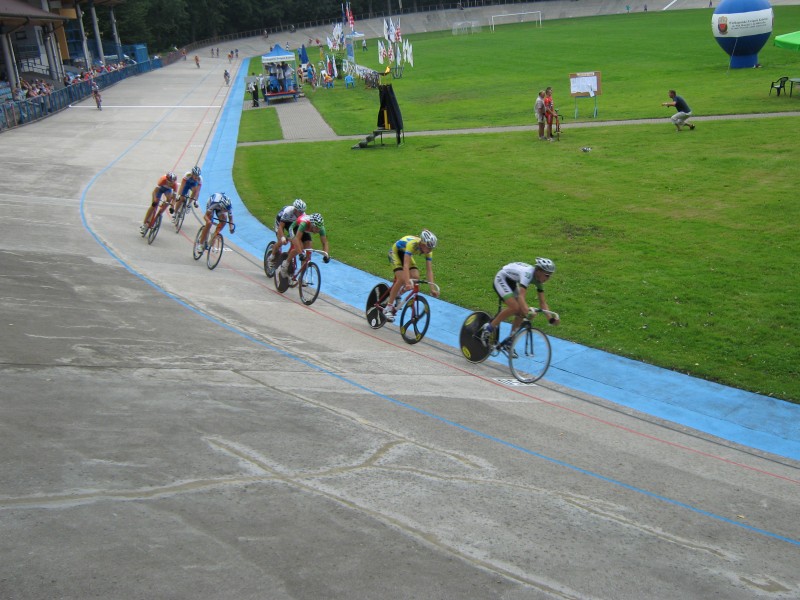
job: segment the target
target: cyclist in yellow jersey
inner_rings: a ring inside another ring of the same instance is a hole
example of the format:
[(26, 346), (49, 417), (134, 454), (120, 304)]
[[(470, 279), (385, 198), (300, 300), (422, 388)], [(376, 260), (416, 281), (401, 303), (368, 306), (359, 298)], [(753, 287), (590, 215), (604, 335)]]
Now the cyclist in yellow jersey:
[[(437, 245), (438, 241), (436, 236), (425, 228), (419, 236), (408, 235), (403, 237), (393, 244), (389, 252), (388, 257), (394, 272), (394, 280), (389, 295), (384, 313), (387, 321), (392, 322), (396, 311), (394, 303), (400, 292), (412, 288), (411, 279), (419, 279), (419, 271), (413, 255), (425, 256), (427, 279), (430, 283), (434, 283), (434, 277), (432, 265), (432, 251)], [(439, 293), (437, 288), (432, 287), (430, 294), (437, 298)]]

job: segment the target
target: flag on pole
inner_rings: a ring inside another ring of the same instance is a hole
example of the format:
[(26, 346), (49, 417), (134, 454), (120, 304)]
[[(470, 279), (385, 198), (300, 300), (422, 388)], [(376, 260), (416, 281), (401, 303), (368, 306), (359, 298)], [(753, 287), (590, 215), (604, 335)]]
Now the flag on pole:
[(383, 32), (384, 32), (383, 36), (386, 41), (390, 41), (389, 38), (389, 27), (387, 22), (385, 18), (384, 20), (383, 27)]
[(396, 33), (396, 29), (394, 24), (391, 19), (390, 17), (389, 19), (388, 42), (392, 43), (395, 41)]
[(351, 32), (354, 32), (354, 18), (351, 7), (350, 2), (347, 3), (346, 11), (348, 20), (351, 30)]
[(378, 60), (381, 65), (385, 64), (384, 63), (384, 60), (386, 53), (385, 47), (382, 40), (378, 40)]
[(396, 27), (395, 40), (397, 42), (402, 42), (402, 39), (400, 25), (400, 19), (398, 16), (398, 22)]

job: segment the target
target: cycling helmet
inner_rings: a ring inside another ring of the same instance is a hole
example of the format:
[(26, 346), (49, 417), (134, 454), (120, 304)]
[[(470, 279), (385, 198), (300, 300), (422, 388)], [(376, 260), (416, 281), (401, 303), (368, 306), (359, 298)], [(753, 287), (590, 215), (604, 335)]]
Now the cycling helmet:
[(552, 260), (545, 258), (537, 257), (535, 261), (535, 267), (540, 269), (546, 272), (551, 274), (555, 272), (556, 267)]
[(194, 177), (199, 177), (201, 174), (201, 169), (197, 166), (196, 166), (192, 168), (191, 172)]
[(423, 229), (420, 236), (422, 242), (431, 250), (432, 250), (436, 247), (438, 242), (437, 238), (433, 233), (426, 229)]
[(224, 192), (223, 194), (222, 192), (220, 202), (226, 211), (231, 209), (231, 201)]
[(167, 179), (171, 182), (175, 182), (177, 179), (177, 177), (175, 173), (171, 171), (166, 174)]
[(324, 221), (322, 215), (319, 213), (314, 213), (309, 216), (309, 222), (313, 225), (320, 228), (324, 227)]
[(301, 199), (297, 199), (293, 202), (293, 206), (297, 211), (301, 212), (305, 212), (305, 211), (307, 207), (306, 203)]

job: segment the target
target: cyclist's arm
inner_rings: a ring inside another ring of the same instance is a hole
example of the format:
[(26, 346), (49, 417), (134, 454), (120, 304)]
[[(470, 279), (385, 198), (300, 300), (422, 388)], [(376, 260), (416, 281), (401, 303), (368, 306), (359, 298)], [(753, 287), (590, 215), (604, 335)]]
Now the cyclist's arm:
[(288, 235), (285, 224), (281, 219), (278, 223), (277, 234), (277, 238), (280, 244), (281, 245), (285, 244), (287, 239)]
[(328, 240), (326, 235), (320, 234), (320, 239), (322, 243), (322, 248), (324, 252), (328, 255), (328, 257), (323, 260), (328, 263), (329, 258), (329, 249)]
[[(544, 291), (538, 290), (538, 295), (539, 305), (542, 310), (550, 310), (546, 300)], [(560, 322), (560, 320), (553, 317), (550, 323), (553, 325), (558, 325)]]
[(232, 211), (226, 211), (226, 214), (229, 227), (229, 230), (231, 234), (234, 232), (235, 225), (234, 223)]
[[(427, 279), (430, 284), (434, 284), (434, 276), (432, 264), (432, 260), (430, 257), (426, 257), (426, 265)], [(437, 297), (439, 296), (439, 292), (438, 288), (434, 286), (430, 286), (430, 292), (432, 296)]]

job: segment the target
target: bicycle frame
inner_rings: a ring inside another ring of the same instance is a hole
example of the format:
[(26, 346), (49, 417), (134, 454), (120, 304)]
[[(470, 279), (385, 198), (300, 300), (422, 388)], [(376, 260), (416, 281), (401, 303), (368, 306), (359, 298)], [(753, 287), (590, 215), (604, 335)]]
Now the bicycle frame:
[[(425, 280), (412, 280), (412, 287), (398, 295), (395, 302), (397, 306), (402, 307), (399, 317), (399, 325), (401, 336), (406, 343), (413, 344), (417, 343), (423, 339), (427, 331), (430, 320), (430, 309), (427, 300), (420, 292), (419, 284), (428, 284), (438, 292), (439, 288), (436, 284)], [(366, 317), (369, 324), (373, 329), (380, 329), (387, 321), (384, 310), (391, 288), (384, 283), (375, 286), (368, 297), (366, 309)]]

